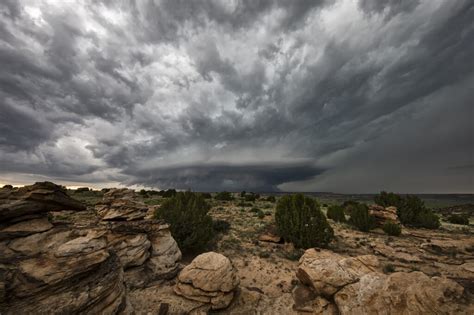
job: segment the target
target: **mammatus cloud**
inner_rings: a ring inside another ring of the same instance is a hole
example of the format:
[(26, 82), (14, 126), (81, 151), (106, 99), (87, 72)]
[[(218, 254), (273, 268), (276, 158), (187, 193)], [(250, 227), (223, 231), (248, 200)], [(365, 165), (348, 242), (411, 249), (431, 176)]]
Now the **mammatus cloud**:
[(474, 81), (474, 4), (468, 0), (377, 1), (373, 0), (295, 1), (60, 1), (23, 1), (2, 1), (0, 8), (0, 181), (22, 183), (36, 179), (101, 186), (120, 184), (200, 190), (287, 190), (353, 192), (372, 192), (384, 189), (402, 192), (472, 192), (474, 173), (472, 166), (474, 159), (472, 88)]

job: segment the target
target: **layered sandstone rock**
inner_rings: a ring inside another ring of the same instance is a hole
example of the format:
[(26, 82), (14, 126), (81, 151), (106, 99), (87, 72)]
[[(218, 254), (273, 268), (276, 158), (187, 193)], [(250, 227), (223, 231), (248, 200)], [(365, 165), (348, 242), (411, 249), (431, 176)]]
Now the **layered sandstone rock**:
[(463, 287), (453, 281), (443, 277), (430, 277), (421, 272), (413, 272), (409, 273), (401, 272), (397, 272), (388, 276), (380, 273), (372, 273), (362, 276), (360, 280), (356, 283), (348, 285), (336, 294), (334, 299), (338, 307), (340, 314), (403, 314), (412, 315), (427, 314), (467, 314), (463, 301)]
[(135, 192), (130, 189), (122, 188), (124, 189), (112, 189), (105, 193), (102, 201), (95, 206), (96, 211), (102, 218), (102, 220), (119, 221), (124, 221), (143, 220), (147, 215), (148, 207), (142, 203), (135, 200)]
[[(142, 205), (132, 200), (135, 195), (128, 190), (112, 190), (104, 199), (103, 205), (110, 205), (109, 211), (102, 221), (98, 219), (84, 222), (66, 221), (56, 225), (51, 223), (48, 216), (48, 211), (60, 211), (69, 215), (81, 213), (76, 211), (86, 209), (80, 203), (69, 197), (61, 187), (50, 183), (39, 183), (19, 189), (6, 188), (0, 190), (0, 216), (2, 220), (0, 226), (0, 314), (34, 313), (63, 314), (69, 313), (110, 314), (128, 313), (132, 311), (127, 300), (126, 286), (132, 288), (143, 287), (158, 279), (174, 277), (179, 270), (180, 251), (169, 230), (169, 226), (158, 220), (142, 220), (143, 216)], [(116, 211), (121, 213), (116, 216), (112, 215)], [(119, 198), (116, 203), (114, 198)]]
[(369, 215), (370, 215), (374, 218), (376, 223), (378, 226), (382, 226), (386, 222), (390, 222), (400, 224), (400, 222), (397, 213), (397, 208), (392, 206), (384, 208), (383, 206), (377, 205), (370, 205), (369, 208)]
[(211, 309), (222, 309), (227, 307), (231, 303), (238, 285), (240, 281), (238, 277), (235, 269), (230, 260), (226, 257), (220, 254), (213, 252), (208, 252), (198, 256), (187, 266), (182, 270), (178, 277), (178, 282), (174, 289), (175, 293), (188, 299), (208, 304)]
[(364, 275), (376, 271), (379, 265), (378, 259), (372, 255), (367, 255), (355, 257), (344, 257), (338, 254), (328, 250), (308, 249), (300, 259), (298, 269), (296, 274), (299, 280), (304, 284), (312, 288), (316, 294), (326, 297), (330, 297), (340, 289), (348, 284), (356, 282)]
[(469, 314), (474, 310), (474, 306), (470, 303), (463, 287), (456, 282), (445, 277), (431, 277), (421, 272), (398, 272), (387, 275), (379, 271), (377, 257), (370, 255), (366, 255), (354, 257), (345, 257), (327, 250), (308, 249), (301, 258), (297, 272), (297, 276), (301, 282), (293, 291), (294, 305), (294, 310), (322, 314), (388, 314)]

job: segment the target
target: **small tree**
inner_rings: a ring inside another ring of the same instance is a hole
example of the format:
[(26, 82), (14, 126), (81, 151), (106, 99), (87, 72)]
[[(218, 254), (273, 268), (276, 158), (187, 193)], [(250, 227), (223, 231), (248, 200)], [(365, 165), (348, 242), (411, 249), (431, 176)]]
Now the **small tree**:
[(184, 252), (188, 251), (193, 252), (201, 249), (213, 238), (213, 223), (212, 219), (208, 214), (210, 207), (206, 202), (201, 194), (191, 192), (178, 192), (175, 196), (165, 200), (160, 208), (157, 209), (155, 215), (157, 218), (165, 220), (170, 226), (171, 233), (177, 242), (180, 249)]
[(399, 206), (402, 199), (400, 196), (392, 192), (386, 193), (388, 192), (383, 191), (379, 194), (374, 197), (374, 202), (379, 205), (385, 207), (393, 206), (397, 207)]
[(343, 207), (342, 207), (338, 205), (332, 205), (328, 208), (327, 213), (327, 217), (337, 222), (345, 222), (346, 220)]
[(224, 201), (230, 201), (234, 199), (231, 193), (226, 191), (221, 192), (217, 193), (214, 199)]
[(326, 247), (333, 238), (334, 234), (333, 230), (327, 221), (324, 215), (321, 211), (318, 204), (314, 199), (306, 197), (302, 194), (297, 194), (293, 195), (286, 195), (280, 198), (277, 203), (275, 216), (276, 222), (280, 235), (286, 240), (292, 242), (297, 248)]
[(435, 229), (439, 228), (440, 224), (439, 219), (430, 209), (426, 208), (423, 201), (419, 197), (415, 196), (408, 195), (402, 198), (397, 210), (397, 214), (402, 224), (417, 227), (422, 227), (431, 229)]
[(469, 218), (466, 216), (455, 214), (453, 214), (449, 216), (448, 220), (450, 223), (462, 225), (469, 225)]
[(366, 232), (375, 227), (375, 221), (373, 217), (369, 215), (368, 207), (364, 204), (363, 204), (358, 203), (352, 207), (349, 223), (361, 231)]
[(383, 231), (388, 235), (393, 236), (399, 236), (401, 233), (401, 226), (398, 224), (392, 222), (386, 221), (382, 227)]

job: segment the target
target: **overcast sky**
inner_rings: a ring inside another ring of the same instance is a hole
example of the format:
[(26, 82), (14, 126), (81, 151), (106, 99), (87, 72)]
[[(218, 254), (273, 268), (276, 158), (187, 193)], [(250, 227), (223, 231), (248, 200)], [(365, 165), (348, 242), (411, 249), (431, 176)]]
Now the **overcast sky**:
[(242, 190), (267, 191), (277, 190), (292, 191), (377, 192), (383, 189), (399, 192), (474, 192), (474, 0), (387, 0), (229, 1), (139, 0), (131, 1), (63, 0), (35, 1), (1, 0), (0, 5), (0, 183), (22, 184), (45, 180), (70, 185), (101, 187), (121, 184), (165, 188), (191, 189), (198, 191)]

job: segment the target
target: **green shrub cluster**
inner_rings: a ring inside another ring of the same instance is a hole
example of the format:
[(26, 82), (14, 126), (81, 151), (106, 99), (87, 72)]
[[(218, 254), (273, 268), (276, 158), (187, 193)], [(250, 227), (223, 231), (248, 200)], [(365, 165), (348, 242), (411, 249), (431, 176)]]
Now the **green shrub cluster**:
[(369, 215), (368, 207), (365, 204), (357, 203), (352, 205), (349, 223), (356, 228), (361, 231), (366, 232), (374, 228), (375, 226), (375, 221), (373, 217)]
[(393, 236), (399, 236), (401, 233), (401, 227), (400, 225), (393, 222), (386, 221), (382, 227), (383, 231), (388, 235)]
[(346, 220), (344, 210), (342, 206), (336, 205), (332, 205), (328, 208), (327, 213), (327, 217), (337, 222), (345, 222)]
[(212, 218), (208, 214), (210, 207), (206, 202), (201, 194), (190, 192), (178, 192), (175, 196), (165, 200), (160, 208), (156, 210), (155, 217), (162, 219), (169, 223), (171, 232), (178, 244), (180, 249), (184, 252), (194, 252), (202, 249), (212, 238), (214, 234)]
[(275, 196), (268, 196), (265, 200), (265, 201), (274, 203), (275, 201), (276, 203), (276, 199)]
[(389, 206), (393, 206), (397, 207), (397, 214), (402, 224), (407, 226), (420, 227), (431, 229), (439, 229), (440, 223), (438, 216), (430, 209), (426, 208), (425, 204), (419, 197), (412, 195), (407, 195), (402, 197), (393, 193), (382, 192), (373, 199), (376, 203), (385, 207)]
[(231, 226), (232, 225), (228, 222), (224, 220), (216, 220), (214, 221), (213, 222), (213, 230), (217, 233), (224, 233), (224, 234), (228, 232)]
[(217, 193), (214, 198), (214, 199), (224, 201), (230, 201), (234, 199), (232, 193), (226, 191), (222, 191), (222, 192)]
[(318, 204), (313, 198), (306, 197), (302, 194), (296, 194), (294, 195), (286, 195), (280, 198), (277, 203), (275, 217), (277, 226), (280, 234), (286, 241), (290, 241), (298, 248), (326, 247), (333, 238), (334, 234), (333, 230), (327, 221)]
[(380, 194), (375, 196), (374, 198), (374, 202), (379, 205), (385, 207), (393, 206), (397, 207), (399, 206), (401, 201), (402, 201), (402, 197), (392, 192), (381, 191)]
[(462, 225), (469, 225), (469, 218), (466, 216), (459, 215), (455, 214), (453, 214), (448, 217), (448, 220), (450, 223)]

